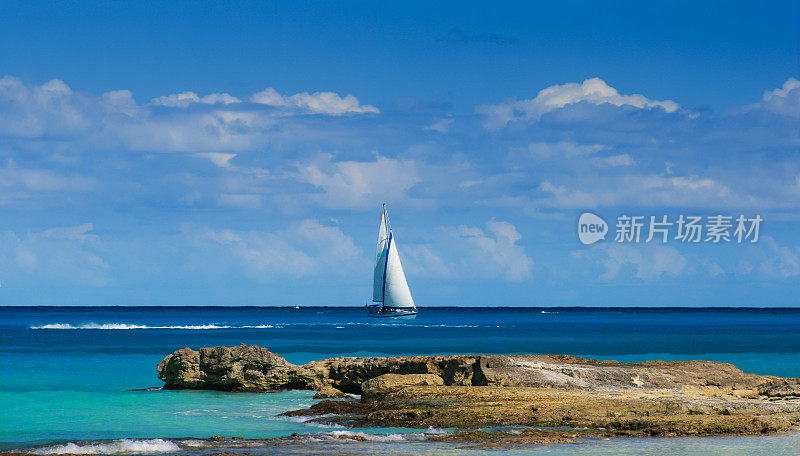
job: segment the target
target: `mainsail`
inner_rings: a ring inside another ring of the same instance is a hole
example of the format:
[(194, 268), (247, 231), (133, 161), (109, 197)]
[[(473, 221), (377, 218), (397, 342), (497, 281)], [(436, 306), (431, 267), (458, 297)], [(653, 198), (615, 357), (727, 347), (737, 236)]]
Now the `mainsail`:
[(385, 208), (381, 215), (378, 237), (374, 273), (373, 302), (383, 302), (385, 272), (386, 268), (386, 256), (389, 237), (386, 213)]
[(393, 308), (415, 308), (399, 257), (396, 244), (389, 224), (388, 215), (384, 206), (380, 219), (374, 276), (373, 302), (382, 302), (384, 307)]

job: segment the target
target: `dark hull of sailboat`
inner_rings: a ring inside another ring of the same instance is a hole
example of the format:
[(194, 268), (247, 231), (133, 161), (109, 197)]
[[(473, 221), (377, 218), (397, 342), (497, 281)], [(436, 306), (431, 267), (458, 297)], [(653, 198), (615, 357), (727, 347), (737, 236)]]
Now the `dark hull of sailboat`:
[(413, 318), (418, 312), (416, 308), (394, 308), (390, 307), (373, 305), (374, 306), (366, 306), (367, 313), (369, 317), (377, 318), (404, 317)]

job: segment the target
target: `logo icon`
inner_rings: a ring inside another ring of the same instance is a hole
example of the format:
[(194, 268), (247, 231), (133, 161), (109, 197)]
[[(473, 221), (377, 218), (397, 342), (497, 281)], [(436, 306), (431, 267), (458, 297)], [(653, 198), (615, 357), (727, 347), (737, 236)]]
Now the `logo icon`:
[(608, 232), (608, 224), (601, 218), (594, 214), (586, 212), (580, 215), (578, 222), (578, 236), (581, 243), (585, 245), (590, 245), (605, 239)]

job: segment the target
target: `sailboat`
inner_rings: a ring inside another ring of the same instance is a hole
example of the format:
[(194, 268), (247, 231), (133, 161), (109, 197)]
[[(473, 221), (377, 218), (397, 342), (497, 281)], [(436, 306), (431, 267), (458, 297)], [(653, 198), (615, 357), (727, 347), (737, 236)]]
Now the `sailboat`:
[(369, 317), (393, 317), (414, 316), (417, 312), (406, 280), (389, 220), (385, 203), (380, 218), (374, 271), (373, 292), (373, 303), (365, 306)]

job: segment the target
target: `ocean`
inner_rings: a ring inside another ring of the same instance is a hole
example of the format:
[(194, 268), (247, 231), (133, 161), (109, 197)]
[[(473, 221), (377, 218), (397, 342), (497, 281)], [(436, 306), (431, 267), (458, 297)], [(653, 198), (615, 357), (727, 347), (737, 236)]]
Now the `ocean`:
[[(285, 411), (313, 405), (313, 392), (297, 391), (263, 394), (198, 391), (125, 391), (162, 385), (156, 374), (156, 363), (178, 348), (247, 344), (261, 345), (297, 364), (329, 357), (428, 354), (522, 353), (567, 354), (620, 361), (701, 359), (733, 363), (746, 372), (800, 378), (800, 309), (712, 308), (423, 308), (414, 320), (371, 319), (358, 307), (0, 307), (0, 451), (46, 445), (42, 452), (183, 454), (199, 438), (221, 435), (252, 439), (285, 436), (295, 432), (307, 435), (314, 452), (335, 454), (345, 442), (319, 443), (345, 432), (368, 435), (371, 447), (347, 446), (347, 452), (410, 454), (430, 453), (467, 454), (471, 451), (423, 441), (428, 434), (448, 430), (377, 428), (348, 430), (276, 416)], [(798, 448), (800, 437), (796, 434), (755, 438), (627, 439), (588, 441), (568, 449), (575, 454), (622, 454), (639, 448), (638, 454), (680, 453), (724, 448), (733, 454), (781, 454), (780, 448)], [(521, 454), (556, 454), (567, 447), (553, 446), (523, 449)], [(298, 454), (302, 449), (296, 446), (269, 450), (281, 454)], [(196, 445), (198, 452), (217, 450)], [(96, 440), (101, 443), (75, 443)]]

